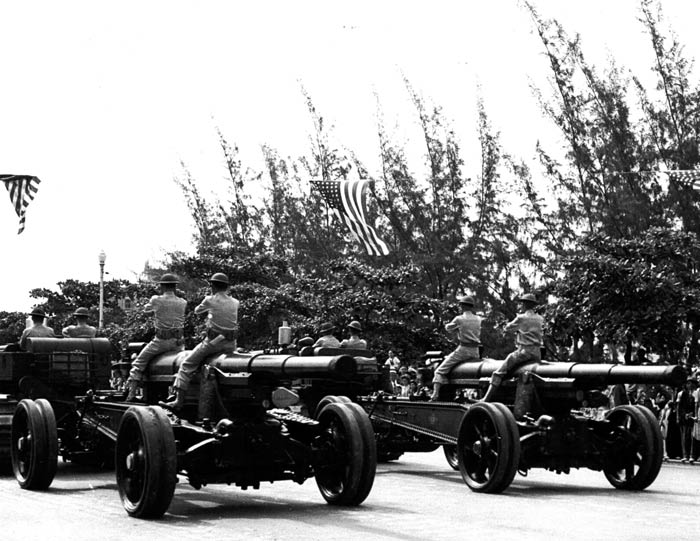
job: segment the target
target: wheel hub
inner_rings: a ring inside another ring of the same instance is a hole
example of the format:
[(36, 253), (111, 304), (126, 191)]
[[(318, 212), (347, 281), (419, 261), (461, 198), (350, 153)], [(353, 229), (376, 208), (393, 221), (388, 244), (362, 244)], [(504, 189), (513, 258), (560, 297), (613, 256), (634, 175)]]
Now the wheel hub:
[(125, 461), (127, 470), (132, 472), (135, 471), (136, 460), (135, 453), (134, 454), (133, 452), (126, 456), (126, 460)]
[(483, 448), (483, 444), (481, 440), (477, 440), (473, 443), (472, 447), (472, 451), (476, 456), (480, 457), (482, 456)]
[(25, 451), (29, 448), (31, 441), (31, 437), (29, 434), (28, 436), (24, 436), (19, 438), (17, 441), (17, 447), (20, 452), (24, 452)]

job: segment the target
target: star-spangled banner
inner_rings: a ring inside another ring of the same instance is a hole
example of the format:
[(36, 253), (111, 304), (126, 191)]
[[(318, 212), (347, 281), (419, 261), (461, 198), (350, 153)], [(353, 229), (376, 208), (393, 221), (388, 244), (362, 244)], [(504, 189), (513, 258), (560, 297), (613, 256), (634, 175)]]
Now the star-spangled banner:
[(389, 249), (385, 242), (379, 238), (374, 228), (367, 223), (366, 216), (366, 190), (370, 180), (340, 181), (311, 180), (312, 184), (318, 189), (329, 207), (339, 219), (343, 221), (356, 239), (362, 243), (369, 255), (388, 255)]
[(36, 194), (40, 180), (38, 177), (26, 175), (14, 175), (0, 174), (0, 179), (5, 185), (9, 193), (10, 199), (19, 218), (19, 227), (18, 234), (21, 234), (25, 228), (25, 215), (27, 207)]

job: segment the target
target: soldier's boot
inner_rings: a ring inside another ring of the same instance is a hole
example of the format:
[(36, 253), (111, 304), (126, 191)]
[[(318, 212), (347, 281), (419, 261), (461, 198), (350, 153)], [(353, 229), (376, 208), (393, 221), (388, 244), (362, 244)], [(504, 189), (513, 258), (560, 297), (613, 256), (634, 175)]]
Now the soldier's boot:
[(126, 384), (127, 391), (126, 402), (135, 402), (139, 401), (138, 395), (139, 383), (138, 381), (133, 379), (129, 379)]
[(184, 405), (185, 391), (179, 388), (174, 388), (173, 394), (171, 395), (164, 401), (159, 402), (159, 405), (164, 408), (174, 411), (180, 411)]
[(481, 400), (483, 402), (492, 402), (498, 389), (500, 386), (503, 378), (503, 374), (498, 372), (494, 372), (491, 377), (490, 384), (489, 388), (484, 396)]
[(433, 385), (433, 392), (430, 398), (430, 401), (438, 401), (440, 393), (441, 383), (434, 382)]

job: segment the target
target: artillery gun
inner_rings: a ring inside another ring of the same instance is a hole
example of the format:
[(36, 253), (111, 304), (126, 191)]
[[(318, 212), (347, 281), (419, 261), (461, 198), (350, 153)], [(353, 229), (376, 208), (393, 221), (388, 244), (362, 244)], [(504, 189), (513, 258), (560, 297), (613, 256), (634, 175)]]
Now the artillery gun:
[[(300, 483), (313, 476), (324, 499), (331, 505), (354, 506), (364, 502), (372, 487), (376, 468), (376, 449), (373, 429), (365, 411), (347, 398), (318, 398), (325, 389), (352, 388), (377, 371), (374, 359), (359, 360), (349, 355), (299, 356), (261, 352), (214, 355), (207, 359), (200, 376), (194, 379), (182, 410), (175, 413), (155, 405), (167, 396), (173, 377), (187, 352), (162, 354), (151, 361), (143, 389), (143, 404), (126, 403), (122, 391), (99, 389), (74, 399), (78, 428), (72, 432), (58, 431), (50, 403), (26, 399), (19, 402), (12, 425), (12, 449), (13, 467), (20, 486), (30, 489), (45, 489), (52, 483), (58, 455), (80, 447), (91, 453), (106, 440), (114, 451), (117, 484), (122, 504), (130, 516), (156, 519), (168, 510), (179, 474), (197, 489), (213, 483), (233, 484), (242, 488), (259, 488), (261, 482), (291, 480)], [(299, 404), (302, 395), (313, 402)]]
[(0, 469), (10, 465), (10, 438), (12, 418), (18, 403), (23, 398), (48, 400), (60, 421), (61, 429), (68, 428), (70, 424), (70, 415), (75, 396), (94, 388), (106, 388), (109, 382), (112, 347), (106, 338), (28, 338), (26, 351), (22, 351), (17, 344), (10, 344), (0, 347)]
[[(657, 421), (651, 411), (642, 406), (620, 406), (606, 412), (599, 418), (585, 413), (609, 402), (603, 391), (610, 385), (629, 383), (678, 385), (686, 379), (685, 370), (679, 366), (628, 366), (622, 365), (543, 362), (522, 366), (500, 387), (493, 403), (466, 398), (429, 402), (396, 397), (378, 393), (359, 400), (371, 418), (377, 437), (380, 457), (395, 458), (407, 450), (431, 450), (442, 444), (448, 461), (454, 469), (459, 469), (466, 484), (475, 492), (500, 493), (509, 486), (518, 471), (524, 475), (532, 468), (542, 468), (559, 473), (569, 473), (572, 468), (587, 468), (602, 472), (615, 489), (642, 490), (650, 485), (659, 473), (663, 457), (662, 439)], [(504, 361), (486, 360), (480, 362), (460, 364), (453, 369), (448, 384), (443, 386), (441, 398), (463, 396), (466, 389), (483, 395), (491, 375)]]

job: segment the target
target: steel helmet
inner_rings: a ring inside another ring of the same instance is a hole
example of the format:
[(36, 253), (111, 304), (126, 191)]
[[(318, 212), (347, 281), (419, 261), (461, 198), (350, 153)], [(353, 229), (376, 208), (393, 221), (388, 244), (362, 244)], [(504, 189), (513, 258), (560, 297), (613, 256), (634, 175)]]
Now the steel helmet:
[(357, 321), (353, 320), (355, 321), (350, 321), (352, 322), (347, 325), (347, 328), (353, 329), (359, 332), (363, 331), (362, 330), (361, 324)]
[(40, 308), (35, 308), (30, 312), (30, 316), (46, 317), (45, 312)]
[(179, 282), (179, 278), (174, 274), (170, 273), (166, 273), (161, 276), (159, 282), (157, 283), (164, 284), (178, 284)]
[(472, 296), (466, 295), (465, 296), (461, 296), (457, 297), (457, 300), (460, 304), (474, 306), (475, 304), (474, 299)]
[(528, 294), (521, 295), (517, 300), (521, 301), (522, 302), (529, 302), (535, 304), (537, 304), (537, 300), (533, 294), (528, 293)]
[(78, 307), (73, 314), (73, 316), (82, 316), (86, 317), (90, 314), (88, 314), (88, 309), (84, 307)]
[(212, 275), (209, 281), (212, 282), (218, 283), (220, 284), (229, 285), (229, 280), (226, 274), (222, 273), (219, 272)]

